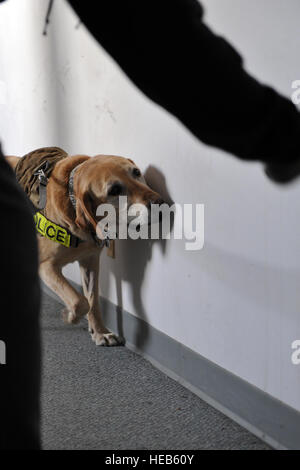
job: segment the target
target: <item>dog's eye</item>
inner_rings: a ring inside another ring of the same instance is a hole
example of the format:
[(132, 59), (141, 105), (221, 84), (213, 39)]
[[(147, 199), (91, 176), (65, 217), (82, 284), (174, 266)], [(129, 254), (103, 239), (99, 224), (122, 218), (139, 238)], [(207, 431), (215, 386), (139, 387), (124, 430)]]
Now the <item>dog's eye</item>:
[(122, 194), (123, 188), (121, 184), (117, 182), (113, 184), (109, 190), (108, 193), (109, 196), (117, 196), (121, 194)]
[(141, 177), (141, 173), (139, 169), (138, 168), (134, 168), (133, 171), (133, 176), (138, 178)]

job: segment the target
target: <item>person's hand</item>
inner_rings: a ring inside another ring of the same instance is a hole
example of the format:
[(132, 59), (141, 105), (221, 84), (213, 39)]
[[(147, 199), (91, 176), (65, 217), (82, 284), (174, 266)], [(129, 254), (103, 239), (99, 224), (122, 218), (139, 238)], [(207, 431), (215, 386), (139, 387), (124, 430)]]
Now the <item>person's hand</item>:
[(284, 161), (280, 164), (281, 163), (274, 163), (270, 164), (265, 167), (265, 172), (269, 179), (277, 183), (282, 184), (286, 184), (291, 182), (300, 176), (300, 157), (288, 163)]

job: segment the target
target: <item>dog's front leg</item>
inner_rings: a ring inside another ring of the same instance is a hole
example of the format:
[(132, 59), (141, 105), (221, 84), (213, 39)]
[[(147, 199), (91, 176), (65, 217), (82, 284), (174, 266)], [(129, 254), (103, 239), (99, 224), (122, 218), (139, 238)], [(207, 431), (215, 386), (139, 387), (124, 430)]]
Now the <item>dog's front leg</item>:
[(84, 296), (79, 294), (65, 278), (62, 273), (62, 267), (50, 261), (45, 261), (40, 264), (40, 275), (45, 284), (61, 298), (65, 304), (67, 308), (63, 310), (64, 320), (68, 323), (76, 323), (89, 312), (89, 305), (88, 301)]
[(84, 294), (88, 301), (90, 309), (88, 315), (89, 329), (91, 333), (93, 341), (98, 345), (105, 346), (114, 346), (121, 343), (118, 337), (112, 333), (104, 326), (100, 309), (99, 300), (99, 268), (100, 254), (94, 254), (80, 260), (79, 262), (81, 273), (82, 282)]

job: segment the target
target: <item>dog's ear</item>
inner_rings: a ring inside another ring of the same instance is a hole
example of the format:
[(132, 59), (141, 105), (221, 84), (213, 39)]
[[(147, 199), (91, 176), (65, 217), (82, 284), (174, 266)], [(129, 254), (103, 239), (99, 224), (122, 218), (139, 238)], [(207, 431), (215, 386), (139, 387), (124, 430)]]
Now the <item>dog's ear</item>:
[(94, 211), (95, 209), (91, 195), (87, 192), (77, 197), (76, 206), (76, 219), (75, 221), (76, 225), (85, 231), (94, 230), (92, 231), (96, 232), (97, 223), (95, 219)]

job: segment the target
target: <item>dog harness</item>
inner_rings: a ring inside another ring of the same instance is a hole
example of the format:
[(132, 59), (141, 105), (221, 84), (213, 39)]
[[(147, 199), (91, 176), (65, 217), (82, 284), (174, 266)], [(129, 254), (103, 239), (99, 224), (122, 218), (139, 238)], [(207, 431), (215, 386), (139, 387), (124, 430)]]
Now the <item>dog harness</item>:
[[(41, 236), (58, 243), (66, 247), (78, 247), (79, 244), (85, 241), (74, 235), (68, 230), (50, 220), (41, 212), (46, 207), (47, 184), (55, 165), (61, 160), (69, 156), (65, 151), (57, 147), (48, 147), (39, 149), (29, 153), (20, 159), (15, 169), (16, 178), (24, 190), (32, 204), (35, 213), (34, 220), (37, 233)], [(72, 171), (69, 178), (69, 197), (75, 212), (76, 210), (76, 198), (74, 192), (74, 176), (77, 169), (80, 165), (77, 165)], [(102, 240), (97, 237), (96, 233), (92, 232), (92, 236), (95, 243), (100, 247), (109, 246), (109, 237)]]
[(20, 158), (18, 164), (16, 165), (15, 172), (17, 180), (27, 195), (34, 207), (34, 211), (45, 209), (46, 201), (46, 187), (50, 176), (56, 164), (57, 163), (68, 156), (66, 152), (60, 148), (56, 147), (47, 147), (38, 149), (27, 154), (22, 158)]

